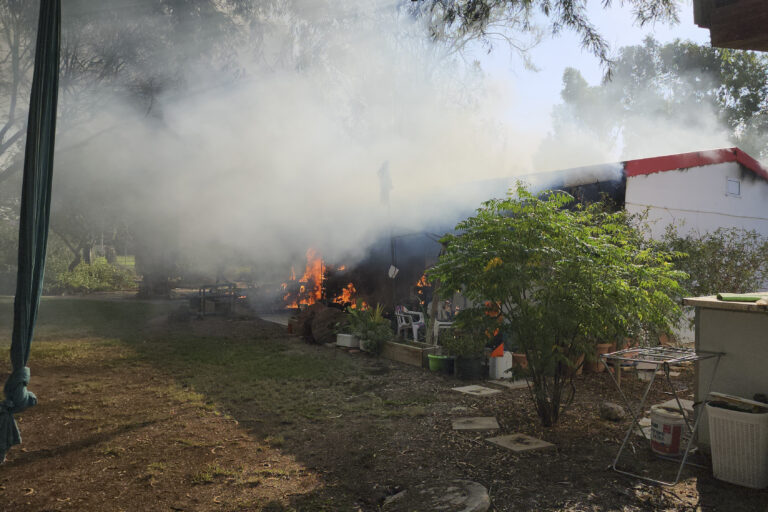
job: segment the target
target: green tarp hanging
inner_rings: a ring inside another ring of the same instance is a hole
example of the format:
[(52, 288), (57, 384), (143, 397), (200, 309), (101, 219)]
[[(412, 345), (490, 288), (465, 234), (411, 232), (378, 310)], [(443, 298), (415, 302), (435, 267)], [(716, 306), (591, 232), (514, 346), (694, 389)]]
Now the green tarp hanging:
[(10, 351), (12, 371), (4, 386), (5, 399), (0, 405), (0, 453), (3, 459), (11, 446), (21, 443), (21, 436), (13, 415), (38, 403), (35, 395), (26, 389), (31, 375), (27, 366), (42, 287), (45, 262), (50, 208), (59, 72), (60, 0), (41, 0), (38, 27), (33, 80), (30, 99), (24, 166), (20, 216), (18, 256), (17, 287), (15, 296), (12, 341)]

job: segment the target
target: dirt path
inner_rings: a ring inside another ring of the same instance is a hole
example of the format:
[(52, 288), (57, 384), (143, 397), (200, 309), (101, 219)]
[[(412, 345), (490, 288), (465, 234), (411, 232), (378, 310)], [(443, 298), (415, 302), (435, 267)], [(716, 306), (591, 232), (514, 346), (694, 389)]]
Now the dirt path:
[(133, 360), (117, 346), (105, 350), (80, 344), (76, 349), (90, 355), (64, 365), (37, 365), (33, 387), (42, 398), (40, 404), (22, 415), (20, 421), (24, 443), (12, 450), (5, 465), (0, 469), (1, 495), (5, 510), (218, 510), (226, 509), (255, 510), (271, 502), (284, 500), (285, 496), (313, 489), (319, 484), (318, 478), (290, 456), (256, 439), (233, 419), (221, 415), (199, 395), (183, 388), (150, 366)]
[[(480, 482), (490, 490), (494, 510), (713, 510), (766, 511), (768, 492), (752, 491), (717, 482), (704, 470), (686, 471), (684, 481), (673, 489), (655, 488), (620, 476), (608, 469), (624, 427), (600, 420), (596, 407), (603, 398), (618, 400), (607, 375), (579, 376), (577, 402), (557, 429), (542, 429), (525, 390), (509, 391), (487, 398), (466, 397), (450, 390), (458, 382), (419, 369), (334, 349), (306, 345), (267, 322), (208, 319), (181, 325), (158, 324), (144, 340), (127, 343), (98, 340), (47, 342), (33, 354), (33, 389), (42, 399), (38, 406), (20, 415), (24, 445), (14, 448), (0, 472), (0, 498), (7, 510), (303, 510), (312, 511), (377, 510), (384, 498), (402, 488), (438, 478), (466, 478)], [(497, 416), (501, 434), (522, 432), (553, 442), (557, 448), (517, 456), (486, 443), (482, 433), (458, 433), (451, 430), (452, 417)], [(639, 466), (659, 467), (655, 461), (641, 457)], [(626, 388), (631, 391), (640, 385), (627, 379)], [(660, 389), (655, 399), (667, 399)]]

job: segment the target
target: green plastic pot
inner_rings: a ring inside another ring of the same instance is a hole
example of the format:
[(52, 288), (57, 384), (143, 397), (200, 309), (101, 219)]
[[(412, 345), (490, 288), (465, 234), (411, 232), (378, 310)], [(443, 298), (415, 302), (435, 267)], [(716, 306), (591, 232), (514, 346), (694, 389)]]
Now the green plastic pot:
[(443, 355), (428, 354), (429, 367), (430, 371), (435, 372), (445, 372), (449, 358), (449, 356)]

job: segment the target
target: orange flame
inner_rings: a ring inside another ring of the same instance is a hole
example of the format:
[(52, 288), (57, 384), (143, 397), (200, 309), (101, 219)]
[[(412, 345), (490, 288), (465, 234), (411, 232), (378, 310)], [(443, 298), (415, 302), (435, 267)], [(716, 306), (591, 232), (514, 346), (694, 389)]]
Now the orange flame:
[(418, 299), (422, 306), (425, 302), (424, 296), (424, 292), (423, 288), (429, 286), (425, 274), (423, 274), (416, 284), (416, 292), (419, 296)]
[(346, 286), (342, 291), (341, 295), (340, 295), (333, 299), (333, 302), (341, 304), (348, 303), (352, 303), (352, 307), (355, 307), (354, 303), (354, 299), (356, 292), (353, 282), (349, 282)]
[[(323, 261), (314, 249), (310, 248), (306, 254), (307, 264), (304, 274), (299, 282), (308, 284), (311, 283), (312, 287), (309, 297), (301, 302), (309, 305), (322, 298), (322, 284), (324, 277), (325, 266)], [(303, 286), (301, 292), (305, 291)]]
[[(288, 291), (289, 281), (299, 285), (295, 298), (291, 292), (285, 294), (283, 300), (287, 303), (286, 308), (295, 308), (301, 305), (312, 305), (323, 298), (323, 283), (325, 275), (326, 265), (316, 250), (309, 248), (306, 253), (307, 261), (303, 275), (297, 281), (294, 267), (292, 267), (288, 281), (281, 284), (281, 290)], [(333, 298), (332, 302), (341, 304), (350, 303), (355, 307), (355, 296), (357, 292), (353, 283), (349, 282), (338, 297)], [(346, 265), (340, 265), (336, 271), (346, 271)]]

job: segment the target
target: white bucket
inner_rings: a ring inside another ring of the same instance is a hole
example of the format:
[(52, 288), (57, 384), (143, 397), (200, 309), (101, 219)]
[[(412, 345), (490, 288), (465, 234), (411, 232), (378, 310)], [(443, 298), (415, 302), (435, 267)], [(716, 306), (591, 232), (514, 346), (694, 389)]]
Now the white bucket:
[(492, 380), (507, 379), (511, 379), (512, 375), (508, 370), (512, 368), (512, 353), (505, 350), (502, 357), (491, 357), (489, 360), (489, 378)]
[(685, 419), (679, 410), (669, 408), (657, 405), (651, 407), (651, 449), (656, 453), (669, 456), (676, 456), (682, 454), (688, 441), (689, 437)]

